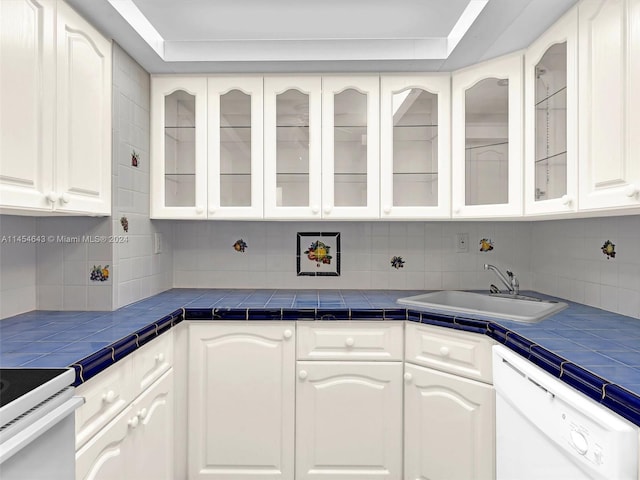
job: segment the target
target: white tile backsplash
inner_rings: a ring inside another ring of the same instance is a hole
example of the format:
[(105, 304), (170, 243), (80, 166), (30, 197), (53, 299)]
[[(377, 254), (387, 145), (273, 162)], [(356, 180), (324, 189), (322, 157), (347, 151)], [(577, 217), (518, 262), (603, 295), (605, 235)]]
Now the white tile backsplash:
[[(627, 216), (532, 222), (532, 247), (530, 255), (535, 290), (640, 319), (640, 215)], [(616, 245), (616, 257), (608, 259), (601, 251), (601, 247), (608, 239)]]
[[(497, 283), (492, 273), (483, 271), (484, 262), (514, 270), (520, 276), (522, 288), (529, 288), (532, 284), (529, 260), (531, 245), (531, 222), (501, 224), (491, 222), (484, 225), (468, 222), (325, 222), (321, 224), (306, 222), (215, 222), (175, 221), (174, 226), (174, 287), (223, 288), (227, 287), (292, 288), (382, 288), (405, 289), (448, 288), (487, 289), (491, 283)], [(341, 275), (337, 277), (299, 277), (296, 273), (296, 232), (319, 231), (341, 232)], [(490, 232), (497, 246), (493, 252), (480, 253), (478, 232), (483, 225), (485, 232)], [(469, 253), (455, 253), (454, 236), (457, 232), (469, 233), (471, 244)], [(245, 253), (234, 252), (232, 245), (240, 237), (249, 245)], [(398, 255), (405, 260), (404, 268), (396, 269), (391, 266), (391, 257)]]
[(11, 239), (15, 236), (35, 236), (37, 232), (36, 218), (4, 215), (0, 215), (0, 237), (4, 237), (0, 244), (0, 318), (3, 318), (36, 309), (37, 295), (36, 243), (16, 242)]
[[(126, 236), (128, 241), (112, 245), (113, 255), (114, 286), (112, 290), (113, 307), (117, 308), (169, 289), (173, 281), (171, 239), (173, 235), (173, 224), (169, 222), (154, 222), (149, 219), (149, 158), (150, 144), (149, 140), (150, 124), (150, 76), (126, 52), (114, 43), (113, 110), (114, 119), (113, 124), (114, 151), (113, 166), (113, 197), (116, 201), (113, 207), (112, 227), (114, 234)], [(163, 252), (154, 254), (154, 236), (157, 232), (162, 236)], [(140, 156), (137, 168), (131, 165), (131, 155), (134, 150)], [(127, 218), (129, 226), (128, 233), (123, 230), (120, 220), (123, 216)]]

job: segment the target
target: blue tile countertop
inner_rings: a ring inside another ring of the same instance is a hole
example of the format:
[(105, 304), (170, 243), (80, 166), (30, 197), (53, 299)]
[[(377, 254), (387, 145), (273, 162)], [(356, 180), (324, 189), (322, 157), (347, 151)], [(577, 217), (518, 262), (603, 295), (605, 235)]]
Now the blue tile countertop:
[[(640, 320), (569, 302), (569, 308), (537, 324), (527, 324), (470, 316), (452, 316), (398, 307), (397, 298), (417, 295), (425, 291), (325, 290), (238, 290), (174, 289), (111, 312), (80, 312), (34, 311), (0, 321), (0, 367), (75, 367), (77, 376), (76, 384), (82, 383), (183, 320), (229, 319), (234, 320), (356, 320), (360, 319), (408, 320), (485, 334), (516, 351), (534, 363), (600, 403), (640, 426)], [(551, 299), (555, 298), (533, 292), (531, 294)]]

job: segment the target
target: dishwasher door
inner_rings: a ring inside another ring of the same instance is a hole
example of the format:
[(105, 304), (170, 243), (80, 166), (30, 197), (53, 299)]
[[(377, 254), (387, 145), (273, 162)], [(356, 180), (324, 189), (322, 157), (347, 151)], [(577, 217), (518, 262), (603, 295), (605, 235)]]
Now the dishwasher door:
[(638, 480), (638, 428), (611, 411), (588, 398), (503, 346), (493, 346), (494, 385), (496, 392), (496, 461), (497, 480), (613, 480)]

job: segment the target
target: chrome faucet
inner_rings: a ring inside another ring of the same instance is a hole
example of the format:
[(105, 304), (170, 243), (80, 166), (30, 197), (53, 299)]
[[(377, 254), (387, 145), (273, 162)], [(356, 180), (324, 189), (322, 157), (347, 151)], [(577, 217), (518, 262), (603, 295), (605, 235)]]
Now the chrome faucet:
[(519, 295), (519, 282), (517, 278), (511, 271), (507, 270), (508, 279), (498, 268), (493, 265), (488, 264), (484, 264), (484, 270), (493, 270), (498, 277), (507, 288), (510, 294), (515, 295)]

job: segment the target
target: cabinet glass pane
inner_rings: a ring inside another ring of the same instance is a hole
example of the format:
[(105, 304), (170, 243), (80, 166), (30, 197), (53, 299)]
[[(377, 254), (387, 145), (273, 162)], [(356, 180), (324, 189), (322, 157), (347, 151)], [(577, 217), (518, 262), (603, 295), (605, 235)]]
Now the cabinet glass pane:
[(566, 193), (567, 185), (566, 179), (567, 173), (566, 161), (567, 145), (567, 47), (566, 42), (554, 45), (547, 50), (535, 69), (536, 114), (535, 123), (535, 149), (536, 172), (535, 197), (536, 201), (563, 197)]
[(334, 206), (366, 206), (367, 202), (367, 95), (352, 89), (348, 89), (334, 96)]
[(486, 78), (465, 91), (465, 205), (506, 204), (508, 200), (508, 79)]
[(179, 90), (165, 97), (165, 136), (165, 200), (166, 206), (195, 206), (195, 96)]
[(251, 97), (237, 89), (220, 96), (220, 196), (220, 206), (251, 206), (252, 202), (251, 195)]
[(438, 99), (436, 95), (421, 89), (413, 88), (398, 92), (393, 95), (393, 205), (398, 206), (436, 206), (438, 198)]
[(276, 139), (277, 145), (276, 150), (276, 206), (309, 206), (309, 198), (309, 96), (297, 90), (291, 89), (277, 95), (276, 100)]

